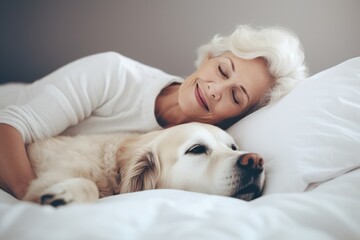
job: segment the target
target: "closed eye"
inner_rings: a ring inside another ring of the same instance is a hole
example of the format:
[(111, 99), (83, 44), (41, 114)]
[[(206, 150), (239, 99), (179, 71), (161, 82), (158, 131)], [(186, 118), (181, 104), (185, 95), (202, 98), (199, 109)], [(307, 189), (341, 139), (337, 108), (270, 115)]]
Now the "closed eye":
[(192, 146), (184, 153), (187, 154), (191, 154), (198, 155), (207, 153), (208, 149), (208, 147), (202, 144), (196, 144)]
[(224, 72), (220, 65), (218, 65), (218, 70), (224, 79), (228, 79), (228, 76), (225, 72), (225, 70)]
[(235, 89), (230, 90), (232, 91), (232, 93), (233, 101), (237, 104), (241, 103), (240, 102), (237, 97)]
[(237, 146), (234, 144), (232, 144), (231, 147), (232, 150), (236, 151), (237, 150)]

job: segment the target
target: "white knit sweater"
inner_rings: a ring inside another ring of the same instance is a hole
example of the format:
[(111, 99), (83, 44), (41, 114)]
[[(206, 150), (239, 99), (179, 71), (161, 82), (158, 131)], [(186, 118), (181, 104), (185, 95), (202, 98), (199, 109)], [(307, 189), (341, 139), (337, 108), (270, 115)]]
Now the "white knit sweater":
[(9, 124), (16, 128), (22, 135), (26, 144), (30, 142), (61, 134), (69, 135), (105, 133), (123, 131), (148, 131), (161, 128), (157, 122), (154, 113), (156, 97), (164, 87), (175, 82), (182, 82), (181, 78), (167, 74), (160, 70), (145, 65), (116, 53), (110, 52), (86, 57), (71, 63), (43, 78), (31, 84), (9, 84), (0, 86), (0, 108), (4, 108), (0, 113), (0, 122)]

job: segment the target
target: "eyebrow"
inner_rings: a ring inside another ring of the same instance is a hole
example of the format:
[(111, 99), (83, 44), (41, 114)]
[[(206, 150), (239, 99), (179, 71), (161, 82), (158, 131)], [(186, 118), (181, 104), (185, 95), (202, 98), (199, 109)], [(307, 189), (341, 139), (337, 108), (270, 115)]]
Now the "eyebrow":
[(234, 72), (236, 72), (234, 65), (234, 64), (231, 58), (227, 57), (225, 58), (229, 59), (230, 63), (231, 63), (231, 67)]
[(247, 97), (247, 98), (250, 103), (250, 98), (248, 94), (248, 93), (245, 88), (241, 85), (240, 87)]

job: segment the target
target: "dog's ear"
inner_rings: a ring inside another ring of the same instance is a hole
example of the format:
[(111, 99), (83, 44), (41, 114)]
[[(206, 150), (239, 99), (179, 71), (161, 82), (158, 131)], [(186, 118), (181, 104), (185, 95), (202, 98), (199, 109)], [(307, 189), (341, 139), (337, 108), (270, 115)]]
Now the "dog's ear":
[(121, 184), (121, 193), (128, 192), (133, 192), (152, 189), (155, 189), (158, 178), (160, 174), (159, 171), (159, 166), (157, 158), (149, 148), (147, 151), (141, 150), (143, 149), (138, 149), (137, 154), (130, 159), (128, 159), (129, 163), (126, 163), (127, 166), (122, 177)]

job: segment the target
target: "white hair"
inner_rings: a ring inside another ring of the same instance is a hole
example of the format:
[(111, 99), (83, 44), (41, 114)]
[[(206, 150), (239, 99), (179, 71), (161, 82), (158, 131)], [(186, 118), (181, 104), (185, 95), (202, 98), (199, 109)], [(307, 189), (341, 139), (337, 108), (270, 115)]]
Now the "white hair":
[(252, 27), (248, 25), (239, 25), (231, 35), (227, 36), (222, 36), (216, 35), (209, 43), (202, 46), (198, 49), (198, 58), (195, 64), (198, 68), (202, 61), (209, 56), (216, 57), (228, 51), (232, 52), (236, 56), (243, 59), (253, 59), (259, 57), (264, 58), (267, 62), (269, 72), (273, 80), (273, 85), (261, 100), (255, 108), (259, 108), (266, 105), (274, 102), (282, 97), (292, 90), (298, 81), (307, 77), (307, 68), (304, 62), (304, 55), (302, 46), (297, 36), (287, 29), (280, 27)]

